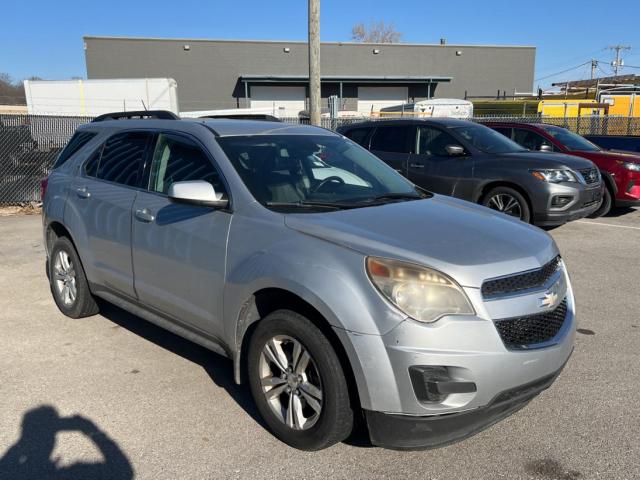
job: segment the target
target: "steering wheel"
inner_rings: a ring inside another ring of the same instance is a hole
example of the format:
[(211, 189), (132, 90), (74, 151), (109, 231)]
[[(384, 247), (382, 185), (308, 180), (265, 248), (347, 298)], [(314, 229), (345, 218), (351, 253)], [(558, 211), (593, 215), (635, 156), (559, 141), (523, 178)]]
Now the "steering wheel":
[(319, 191), (325, 186), (330, 183), (335, 183), (339, 185), (343, 185), (346, 183), (345, 182), (341, 177), (337, 176), (330, 176), (320, 182), (313, 190), (313, 194)]

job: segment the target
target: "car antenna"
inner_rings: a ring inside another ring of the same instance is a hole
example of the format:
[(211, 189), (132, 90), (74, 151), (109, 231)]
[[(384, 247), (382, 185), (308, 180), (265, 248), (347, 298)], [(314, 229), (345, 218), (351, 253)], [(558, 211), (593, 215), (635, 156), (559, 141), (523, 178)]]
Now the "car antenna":
[(148, 111), (148, 108), (147, 108), (143, 99), (141, 99), (141, 102), (143, 106), (145, 111)]

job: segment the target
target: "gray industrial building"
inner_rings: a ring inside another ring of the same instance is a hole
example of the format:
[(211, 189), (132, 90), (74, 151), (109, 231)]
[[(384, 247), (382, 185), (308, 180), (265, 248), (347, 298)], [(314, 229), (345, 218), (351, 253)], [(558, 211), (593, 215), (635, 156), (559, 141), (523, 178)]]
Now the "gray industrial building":
[[(98, 37), (84, 37), (88, 79), (171, 77), (177, 81), (181, 111), (218, 109), (271, 107), (285, 114), (295, 113), (306, 108), (308, 96), (308, 51), (306, 42)], [(416, 44), (381, 44), (328, 42), (321, 45), (322, 96), (324, 107), (330, 94), (340, 97), (341, 110), (367, 112), (387, 106), (431, 98), (464, 98), (466, 92), (471, 96), (494, 95), (499, 91), (511, 94), (515, 91), (527, 92), (532, 90), (536, 47), (524, 46), (438, 45)]]

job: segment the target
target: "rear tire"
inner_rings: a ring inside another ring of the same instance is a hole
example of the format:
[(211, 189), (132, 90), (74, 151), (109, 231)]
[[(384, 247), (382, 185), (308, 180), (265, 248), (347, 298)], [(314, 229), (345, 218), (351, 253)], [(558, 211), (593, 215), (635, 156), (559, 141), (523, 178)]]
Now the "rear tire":
[(326, 448), (347, 438), (353, 429), (354, 415), (352, 410), (346, 378), (336, 352), (320, 329), (304, 316), (288, 310), (277, 310), (259, 322), (249, 342), (247, 364), (249, 382), (253, 398), (262, 417), (275, 436), (285, 443), (297, 449), (312, 451)]
[(488, 192), (482, 200), (482, 204), (487, 207), (506, 214), (515, 218), (517, 218), (526, 223), (530, 223), (531, 219), (531, 212), (527, 201), (521, 193), (514, 189), (509, 187), (496, 187)]
[(613, 202), (612, 194), (607, 185), (604, 190), (603, 195), (602, 202), (599, 208), (587, 217), (594, 219), (606, 215), (611, 210)]
[(71, 318), (80, 318), (98, 314), (99, 308), (91, 292), (79, 257), (70, 239), (66, 237), (60, 237), (55, 241), (51, 250), (51, 256), (49, 260), (49, 279), (51, 291), (56, 304), (62, 313)]

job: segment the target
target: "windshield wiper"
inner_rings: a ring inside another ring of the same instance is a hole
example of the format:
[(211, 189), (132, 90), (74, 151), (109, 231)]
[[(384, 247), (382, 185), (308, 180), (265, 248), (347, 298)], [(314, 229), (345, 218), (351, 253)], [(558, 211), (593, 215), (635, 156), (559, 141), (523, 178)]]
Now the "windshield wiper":
[(376, 196), (361, 200), (359, 203), (383, 203), (387, 201), (404, 200), (408, 201), (413, 200), (418, 200), (423, 199), (429, 197), (426, 195), (421, 195), (413, 193), (389, 193)]
[(285, 207), (304, 208), (311, 209), (316, 208), (320, 208), (330, 210), (338, 210), (350, 208), (354, 208), (354, 205), (343, 204), (324, 202), (302, 201), (296, 202), (266, 202), (265, 205), (269, 207)]

